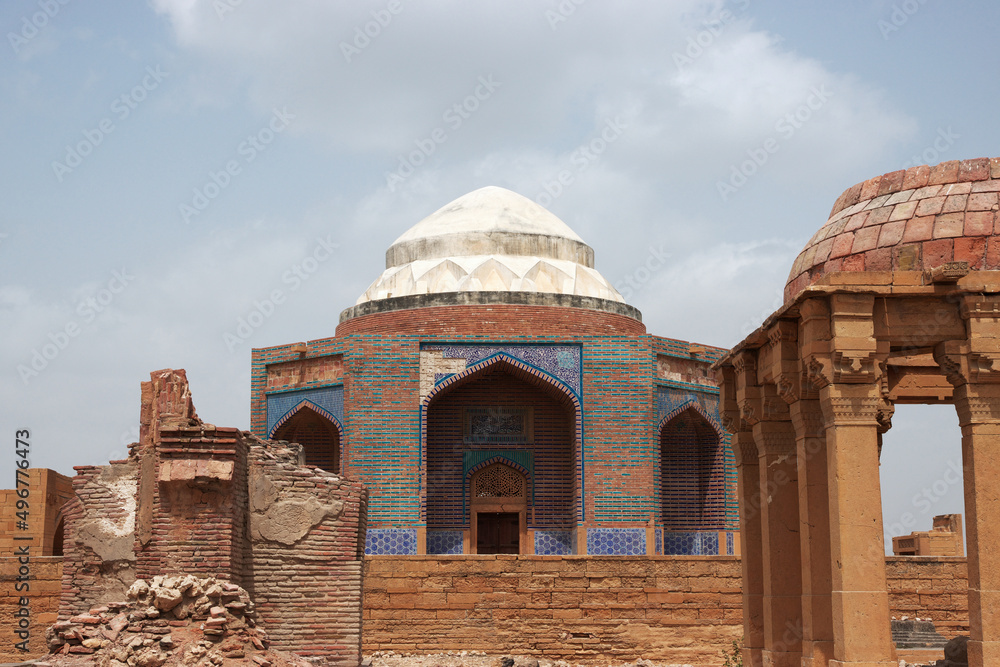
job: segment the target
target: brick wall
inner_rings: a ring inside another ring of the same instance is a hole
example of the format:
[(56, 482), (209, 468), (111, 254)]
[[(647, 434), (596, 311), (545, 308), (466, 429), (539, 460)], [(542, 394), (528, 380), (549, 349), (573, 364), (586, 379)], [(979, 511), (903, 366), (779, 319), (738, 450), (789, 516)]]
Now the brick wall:
[(254, 448), (251, 452), (250, 477), (250, 525), (252, 545), (252, 579), (248, 584), (257, 606), (258, 615), (276, 648), (290, 650), (302, 655), (322, 655), (332, 664), (354, 667), (360, 662), (361, 571), (367, 495), (361, 484), (323, 471), (300, 467), (295, 450)]
[[(389, 650), (417, 653), (464, 650), (577, 659), (600, 656), (628, 661), (644, 658), (659, 662), (719, 665), (719, 652), (742, 634), (741, 565), (738, 557), (483, 556), (365, 557), (363, 651)], [(961, 558), (891, 558), (887, 559), (891, 615), (933, 619), (939, 631), (947, 637), (968, 633), (966, 562)]]
[(527, 326), (539, 335), (566, 336), (607, 335), (627, 335), (638, 336), (646, 333), (645, 326), (638, 320), (623, 315), (586, 309), (557, 306), (533, 306), (506, 304), (426, 307), (372, 314), (354, 318), (340, 323), (336, 329), (336, 336), (341, 337), (357, 333), (383, 333), (441, 337), (472, 335), (488, 332), (496, 336), (523, 335)]
[(135, 578), (135, 556), (132, 549), (134, 539), (136, 515), (135, 508), (137, 465), (135, 461), (110, 464), (106, 466), (76, 466), (77, 475), (73, 479), (74, 497), (62, 508), (65, 522), (64, 563), (62, 574), (62, 594), (59, 609), (61, 619), (87, 612), (91, 607), (102, 603), (124, 599), (125, 592)]
[(276, 648), (308, 655), (327, 655), (328, 664), (356, 667), (360, 659), (361, 561), (366, 531), (367, 493), (361, 483), (301, 464), (304, 459), (301, 446), (262, 441), (247, 433), (203, 423), (195, 414), (184, 372), (167, 370), (153, 373), (151, 382), (143, 383), (140, 442), (132, 446), (129, 459), (104, 466), (79, 466), (73, 482), (74, 495), (64, 508), (66, 538), (59, 612), (62, 618), (80, 614), (101, 603), (125, 599), (127, 587), (136, 579), (179, 573), (230, 580), (245, 587), (257, 603), (258, 615)]
[[(431, 529), (444, 525), (425, 502), (429, 479), (421, 479), (421, 459), (434, 449), (430, 442), (421, 443), (421, 397), (430, 394), (438, 373), (445, 375), (465, 371), (464, 359), (442, 355), (439, 346), (573, 346), (581, 360), (578, 401), (584, 406), (581, 423), (573, 427), (583, 433), (581, 453), (573, 455), (573, 495), (577, 516), (587, 527), (643, 529), (650, 521), (662, 525), (661, 439), (657, 427), (659, 416), (658, 385), (672, 383), (657, 374), (676, 363), (681, 379), (696, 376), (707, 383), (681, 382), (684, 395), (718, 394), (716, 389), (707, 385), (709, 366), (723, 350), (646, 335), (640, 322), (626, 316), (577, 308), (500, 304), (489, 306), (462, 305), (420, 308), (365, 315), (341, 323), (337, 337), (310, 341), (304, 350), (295, 344), (253, 350), (251, 420), (254, 433), (264, 438), (267, 428), (267, 391), (278, 397), (292, 390), (335, 387), (343, 393), (343, 412), (340, 439), (342, 471), (364, 482), (371, 492), (371, 524), (373, 529), (406, 529), (415, 533), (429, 522)], [(734, 523), (735, 471), (727, 439), (724, 444), (726, 526)], [(454, 503), (460, 503), (460, 485), (451, 483), (445, 491)], [(277, 384), (278, 377), (292, 380), (308, 376), (308, 383)], [(428, 473), (435, 462), (426, 460)]]
[[(47, 652), (45, 640), (45, 629), (56, 621), (58, 615), (63, 561), (62, 557), (45, 556), (31, 557), (28, 565), (30, 572), (27, 590), (17, 591), (15, 587), (18, 583), (19, 569), (23, 564), (15, 557), (8, 556), (6, 552), (0, 559), (0, 634), (0, 662), (14, 662), (36, 657)], [(19, 610), (20, 597), (28, 597), (29, 623), (28, 653), (22, 653), (14, 645), (25, 640), (16, 635), (17, 619), (15, 615)]]

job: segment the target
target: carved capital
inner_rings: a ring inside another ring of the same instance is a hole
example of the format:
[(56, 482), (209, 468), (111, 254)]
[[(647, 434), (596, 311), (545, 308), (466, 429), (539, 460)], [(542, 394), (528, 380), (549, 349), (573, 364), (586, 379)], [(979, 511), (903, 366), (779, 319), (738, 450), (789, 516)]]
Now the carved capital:
[(804, 361), (806, 380), (813, 390), (817, 392), (831, 383), (830, 374), (828, 369), (829, 361), (824, 366), (824, 360), (817, 355), (813, 355)]
[(764, 422), (755, 429), (754, 433), (760, 455), (769, 459), (793, 456), (796, 450), (795, 433), (790, 422)]
[(734, 435), (732, 444), (737, 466), (752, 465), (758, 465), (759, 453), (754, 439), (751, 433), (747, 431), (743, 431)]
[(809, 383), (817, 390), (831, 384), (872, 384), (880, 382), (883, 378), (884, 362), (875, 351), (846, 351), (836, 350), (827, 355), (814, 354), (805, 360), (805, 373)]
[(969, 383), (956, 387), (954, 401), (959, 418), (959, 422), (962, 427), (971, 425), (992, 424), (1000, 424), (1000, 384), (990, 384), (978, 385)]
[(877, 420), (879, 433), (886, 433), (891, 427), (891, 421), (894, 414), (895, 406), (884, 397), (881, 397), (878, 404), (876, 420)]
[(760, 422), (763, 415), (760, 398), (745, 398), (739, 401), (739, 416), (745, 426), (751, 427)]
[(831, 356), (832, 381), (838, 383), (860, 384), (876, 382), (880, 377), (880, 370), (875, 354), (856, 351), (841, 351), (837, 350)]
[(982, 350), (978, 351), (972, 349), (972, 345), (967, 341), (952, 340), (942, 342), (935, 347), (934, 357), (948, 380), (952, 385), (957, 387), (968, 383), (979, 384), (1000, 384), (1000, 352)]
[(819, 401), (811, 399), (799, 401), (790, 408), (791, 420), (798, 437), (808, 438), (825, 437), (825, 419)]

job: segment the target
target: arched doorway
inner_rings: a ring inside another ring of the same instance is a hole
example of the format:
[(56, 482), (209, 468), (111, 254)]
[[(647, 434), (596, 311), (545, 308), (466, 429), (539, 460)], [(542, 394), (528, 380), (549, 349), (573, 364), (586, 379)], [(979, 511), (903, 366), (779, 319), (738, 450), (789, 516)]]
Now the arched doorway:
[(484, 468), (473, 475), (470, 484), (471, 544), (475, 546), (474, 553), (483, 554), (499, 553), (512, 554), (522, 553), (522, 545), (526, 537), (528, 497), (528, 479), (513, 468), (502, 463), (495, 463)]
[[(428, 544), (446, 539), (452, 544), (465, 544), (461, 551), (438, 551), (428, 548), (429, 553), (475, 553), (477, 546), (478, 520), (473, 513), (473, 477), (480, 474), (479, 464), (508, 461), (515, 473), (524, 476), (525, 499), (517, 521), (521, 553), (533, 553), (535, 532), (569, 534), (577, 525), (580, 491), (579, 422), (573, 396), (554, 380), (500, 354), (428, 396), (424, 416), (424, 514), (427, 522)], [(509, 531), (513, 530), (513, 517), (504, 517)]]
[(724, 530), (727, 526), (727, 490), (725, 446), (720, 431), (693, 406), (664, 421), (661, 427), (660, 439), (661, 515), (665, 530)]
[(272, 439), (299, 443), (303, 446), (306, 466), (319, 468), (328, 472), (341, 473), (340, 438), (340, 431), (334, 423), (308, 406), (303, 404), (291, 417), (275, 430)]

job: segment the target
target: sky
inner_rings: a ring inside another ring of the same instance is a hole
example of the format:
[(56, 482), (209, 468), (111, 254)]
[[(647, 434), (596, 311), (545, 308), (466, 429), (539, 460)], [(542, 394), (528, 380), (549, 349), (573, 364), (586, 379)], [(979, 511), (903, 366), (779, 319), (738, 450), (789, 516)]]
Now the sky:
[[(12, 446), (0, 463), (0, 486), (13, 486), (15, 430), (31, 430), (31, 464), (73, 474), (72, 467), (121, 458), (138, 435), (139, 384), (158, 368), (186, 368), (199, 417), (219, 425), (249, 428), (250, 349), (332, 336), (339, 317), (384, 269), (384, 251), (405, 229), (460, 195), (487, 185), (503, 186), (535, 200), (564, 220), (595, 250), (597, 267), (642, 313), (650, 334), (726, 347), (737, 344), (778, 307), (790, 264), (845, 189), (867, 178), (915, 164), (998, 155), (997, 82), (999, 4), (988, 0), (703, 1), (555, 0), (268, 2), (262, 0), (3, 0), (0, 11), (0, 351), (0, 435)], [(952, 467), (961, 460), (957, 419), (951, 407), (899, 407), (882, 454), (884, 511), (887, 528), (929, 529), (932, 515), (962, 511), (962, 492)]]

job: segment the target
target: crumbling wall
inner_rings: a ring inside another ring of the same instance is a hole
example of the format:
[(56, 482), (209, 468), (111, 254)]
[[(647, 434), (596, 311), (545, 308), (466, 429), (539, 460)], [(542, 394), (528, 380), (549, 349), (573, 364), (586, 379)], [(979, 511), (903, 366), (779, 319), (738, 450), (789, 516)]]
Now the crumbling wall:
[(143, 383), (140, 419), (140, 441), (132, 449), (141, 466), (138, 487), (140, 511), (139, 527), (135, 539), (138, 576), (148, 578), (166, 572), (184, 572), (242, 583), (246, 546), (246, 442), (239, 430), (204, 423), (197, 417), (184, 371), (170, 369), (151, 373), (151, 381)]
[(327, 656), (328, 663), (354, 667), (360, 662), (361, 574), (368, 494), (360, 483), (321, 470), (304, 467), (300, 446), (261, 440), (245, 432), (204, 423), (196, 415), (184, 371), (163, 370), (152, 373), (150, 382), (143, 383), (139, 442), (131, 446), (129, 459), (104, 466), (79, 467), (73, 482), (74, 496), (64, 508), (66, 541), (60, 617), (63, 621), (87, 613), (95, 606), (123, 600), (133, 580), (180, 574), (221, 580), (244, 587), (257, 602), (261, 620), (277, 648), (302, 654)]
[(131, 460), (102, 466), (76, 466), (77, 475), (73, 479), (74, 496), (63, 508), (65, 526), (62, 594), (59, 607), (60, 619), (86, 612), (91, 606), (121, 599), (135, 578), (135, 556), (132, 550), (135, 528), (137, 463)]
[(249, 499), (253, 584), (258, 613), (276, 648), (294, 651), (301, 655), (325, 656), (328, 663), (353, 666), (359, 664), (361, 647), (362, 563), (367, 494), (362, 484), (316, 468), (310, 469), (299, 465), (301, 450), (296, 444), (288, 447), (251, 448), (249, 468)]

